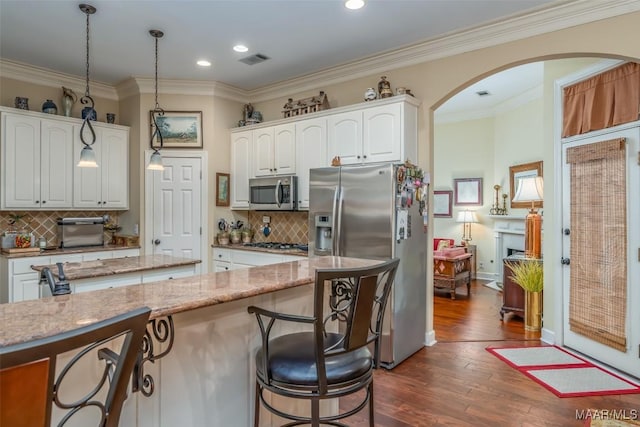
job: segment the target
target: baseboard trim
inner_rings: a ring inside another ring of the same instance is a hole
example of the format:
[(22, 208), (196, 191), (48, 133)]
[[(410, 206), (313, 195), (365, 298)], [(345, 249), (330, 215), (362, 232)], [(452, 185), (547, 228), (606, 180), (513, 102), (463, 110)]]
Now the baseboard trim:
[(429, 346), (428, 347), (435, 345), (437, 342), (435, 336), (435, 332), (433, 329), (425, 334), (425, 346)]
[(540, 340), (548, 344), (556, 344), (555, 339), (555, 332), (551, 330), (543, 328), (542, 328), (541, 332), (541, 336)]

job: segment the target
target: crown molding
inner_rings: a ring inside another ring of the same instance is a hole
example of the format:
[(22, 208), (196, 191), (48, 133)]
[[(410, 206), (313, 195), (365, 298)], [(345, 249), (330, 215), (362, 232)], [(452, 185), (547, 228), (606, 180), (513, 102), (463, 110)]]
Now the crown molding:
[[(249, 102), (249, 97), (247, 91), (219, 82), (213, 81), (197, 81), (170, 79), (158, 79), (158, 92), (164, 94), (215, 96), (245, 103)], [(144, 94), (153, 94), (155, 91), (155, 79), (148, 77), (133, 77), (117, 85), (119, 94), (129, 96), (134, 93), (129, 92), (135, 88), (135, 93)]]
[[(629, 13), (640, 11), (640, 0), (567, 0), (554, 7), (543, 7), (523, 15), (518, 15), (481, 26), (454, 33), (432, 40), (369, 57), (249, 91), (214, 81), (159, 80), (160, 93), (194, 95), (213, 95), (244, 103), (265, 101), (348, 81), (430, 61), (488, 47)], [(5, 77), (36, 84), (53, 87), (66, 86), (83, 93), (85, 85), (83, 78), (0, 58), (0, 74)], [(103, 98), (117, 100), (141, 93), (153, 93), (153, 78), (132, 77), (114, 86), (91, 81), (92, 94)]]
[(472, 110), (449, 113), (434, 113), (434, 124), (440, 124), (453, 123), (488, 118), (492, 118), (499, 114), (502, 114), (543, 97), (543, 83), (532, 88), (502, 102), (496, 105), (491, 108), (487, 108)]
[(249, 91), (250, 98), (254, 102), (264, 101), (294, 93), (317, 89), (318, 87), (336, 84), (357, 78), (388, 72), (388, 71), (501, 44), (633, 12), (640, 11), (640, 0), (570, 0), (554, 7), (541, 9), (524, 15), (516, 16), (464, 31), (444, 36), (437, 39), (395, 50), (303, 76)]
[[(8, 60), (0, 58), (0, 75), (4, 78), (8, 78), (39, 85), (59, 88), (63, 86), (71, 89), (80, 94), (84, 94), (86, 83), (85, 79), (75, 76), (15, 61)], [(94, 81), (90, 81), (91, 96), (118, 101), (118, 94), (115, 88), (110, 85)]]

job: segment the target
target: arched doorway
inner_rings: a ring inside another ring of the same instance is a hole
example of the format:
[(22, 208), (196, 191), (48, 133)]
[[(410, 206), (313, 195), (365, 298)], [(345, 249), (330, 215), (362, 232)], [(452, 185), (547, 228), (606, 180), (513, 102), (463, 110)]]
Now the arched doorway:
[[(553, 209), (558, 192), (553, 190), (553, 185), (557, 188), (561, 180), (558, 167), (559, 148), (553, 145), (554, 137), (547, 132), (527, 132), (527, 125), (511, 131), (502, 124), (495, 125), (492, 136), (502, 140), (513, 139), (509, 145), (504, 144), (488, 156), (493, 162), (493, 170), (481, 167), (492, 163), (474, 153), (470, 145), (463, 146), (457, 145), (450, 138), (445, 142), (454, 148), (457, 161), (453, 162), (450, 158), (445, 161), (438, 157), (439, 144), (444, 144), (440, 139), (444, 134), (438, 130), (438, 120), (433, 123), (434, 134), (432, 152), (434, 168), (433, 169), (433, 190), (446, 190), (447, 184), (452, 191), (451, 181), (456, 173), (462, 178), (466, 174), (481, 175), (484, 179), (484, 203), (477, 209), (484, 217), (480, 224), (474, 224), (474, 239), (486, 239), (489, 243), (484, 245), (484, 256), (479, 250), (478, 261), (483, 266), (479, 270), (479, 276), (488, 279), (498, 275), (496, 267), (502, 263), (495, 252), (495, 236), (494, 224), (496, 219), (489, 217), (488, 212), (494, 202), (493, 185), (508, 186), (508, 181), (504, 179), (506, 172), (504, 165), (533, 160), (534, 151), (527, 151), (532, 145), (531, 136), (538, 138), (539, 145), (544, 145), (537, 155), (545, 162), (545, 194), (549, 187), (551, 191), (551, 201), (546, 207), (548, 213), (544, 220), (552, 227), (558, 221), (559, 209)], [(553, 114), (549, 113), (553, 107), (553, 82), (559, 78), (598, 60), (597, 58), (587, 59), (545, 60), (545, 84), (542, 89), (541, 111), (539, 117), (528, 117), (529, 124), (549, 130), (548, 124), (553, 122)], [(557, 330), (562, 328), (562, 299), (557, 296), (552, 283), (549, 288), (552, 292), (545, 293), (545, 312), (556, 319), (543, 334), (543, 339), (549, 342), (562, 343), (556, 337)], [(438, 224), (439, 219), (434, 220), (433, 237), (455, 237), (458, 241), (462, 225), (455, 223), (456, 210), (454, 205), (452, 218), (441, 228)], [(554, 259), (562, 244), (561, 240), (547, 231), (548, 235), (545, 247)], [(558, 266), (545, 266), (545, 282), (557, 283)], [(478, 131), (481, 118), (475, 117), (467, 121), (475, 121), (476, 140), (488, 139), (486, 135)], [(439, 168), (443, 169), (448, 164), (450, 175), (445, 181), (439, 180)], [(503, 110), (502, 115), (517, 115), (518, 107)], [(450, 94), (436, 105), (443, 106), (457, 95)], [(481, 79), (477, 78), (462, 86), (469, 87)], [(464, 158), (470, 158), (475, 164), (470, 167)], [(524, 136), (520, 138), (514, 138), (518, 131)], [(457, 127), (460, 134), (464, 134), (458, 123)], [(514, 154), (522, 155), (521, 160), (515, 158)], [(433, 323), (437, 339), (437, 324)], [(494, 265), (493, 271), (486, 268)], [(503, 171), (501, 177), (499, 171), (500, 167)], [(500, 317), (496, 312), (496, 322)]]

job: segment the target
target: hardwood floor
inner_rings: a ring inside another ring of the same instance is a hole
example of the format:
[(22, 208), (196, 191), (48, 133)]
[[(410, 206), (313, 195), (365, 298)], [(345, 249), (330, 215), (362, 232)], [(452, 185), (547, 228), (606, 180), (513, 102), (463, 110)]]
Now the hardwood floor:
[[(434, 306), (434, 323), (438, 344), (424, 348), (392, 370), (379, 369), (375, 373), (374, 387), (376, 412), (375, 425), (381, 427), (463, 426), (521, 427), (544, 426), (584, 426), (584, 420), (576, 420), (576, 412), (590, 408), (597, 409), (640, 411), (640, 395), (570, 398), (559, 398), (485, 350), (488, 345), (540, 345), (539, 333), (524, 333), (522, 319), (506, 314), (504, 323), (500, 321), (501, 293), (473, 281), (470, 299), (466, 295), (466, 289), (459, 289), (455, 300), (450, 300), (447, 292), (436, 292)], [(356, 427), (368, 426), (367, 410), (346, 419), (348, 425)], [(342, 399), (341, 404), (353, 403), (354, 399)]]

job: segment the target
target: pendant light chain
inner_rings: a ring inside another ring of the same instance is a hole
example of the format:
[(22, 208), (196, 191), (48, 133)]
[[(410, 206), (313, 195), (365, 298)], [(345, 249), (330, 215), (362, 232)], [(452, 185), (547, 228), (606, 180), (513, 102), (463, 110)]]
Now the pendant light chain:
[(160, 109), (158, 101), (158, 37), (155, 37), (155, 109), (158, 110)]
[[(82, 12), (86, 14), (86, 83), (85, 94), (80, 100), (83, 105), (89, 104), (83, 110), (82, 114), (84, 119), (80, 131), (80, 139), (84, 147), (81, 153), (80, 160), (77, 165), (80, 167), (97, 167), (97, 163), (95, 158), (95, 154), (91, 148), (96, 141), (96, 134), (90, 121), (96, 118), (96, 113), (94, 108), (95, 104), (93, 99), (90, 95), (90, 80), (89, 76), (90, 66), (90, 16), (96, 12), (96, 8), (87, 4), (80, 4), (79, 7)], [(86, 138), (87, 136), (85, 131), (88, 127), (90, 137), (88, 141)]]
[[(151, 125), (153, 130), (150, 141), (150, 147), (154, 150), (150, 158), (150, 162), (146, 169), (153, 170), (163, 170), (162, 159), (160, 151), (163, 147), (163, 137), (158, 124), (158, 117), (164, 116), (164, 111), (160, 106), (158, 100), (158, 60), (159, 56), (158, 51), (158, 46), (159, 38), (163, 37), (164, 33), (159, 30), (149, 30), (150, 35), (155, 38), (155, 73), (154, 86), (155, 104), (154, 109), (152, 112)], [(154, 146), (154, 140), (156, 140), (156, 144)]]
[(89, 29), (90, 21), (90, 13), (86, 12), (86, 81), (85, 96), (90, 98), (89, 85), (89, 81), (90, 59), (90, 50), (89, 46), (90, 42), (90, 27)]

